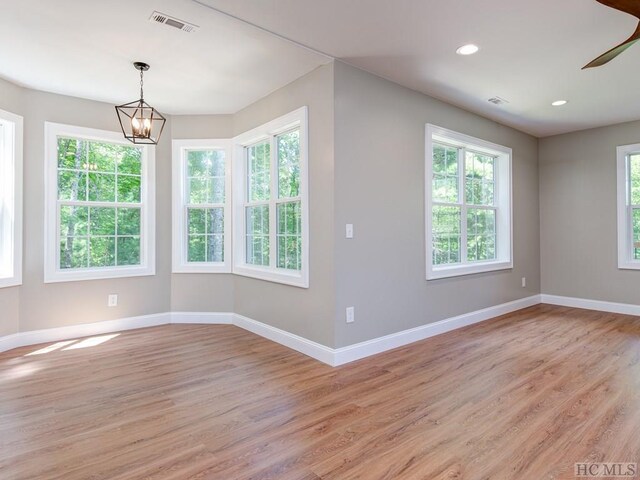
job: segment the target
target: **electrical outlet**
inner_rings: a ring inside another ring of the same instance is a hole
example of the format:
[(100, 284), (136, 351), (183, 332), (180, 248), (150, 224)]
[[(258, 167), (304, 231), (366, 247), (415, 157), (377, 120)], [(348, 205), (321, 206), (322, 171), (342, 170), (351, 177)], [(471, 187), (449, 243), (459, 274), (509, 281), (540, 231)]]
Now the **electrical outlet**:
[(355, 307), (351, 306), (346, 308), (346, 323), (353, 323), (355, 320)]
[(108, 297), (108, 307), (116, 307), (118, 304), (118, 295), (116, 294), (109, 294)]
[(525, 288), (526, 286), (526, 277), (522, 277), (522, 288)]

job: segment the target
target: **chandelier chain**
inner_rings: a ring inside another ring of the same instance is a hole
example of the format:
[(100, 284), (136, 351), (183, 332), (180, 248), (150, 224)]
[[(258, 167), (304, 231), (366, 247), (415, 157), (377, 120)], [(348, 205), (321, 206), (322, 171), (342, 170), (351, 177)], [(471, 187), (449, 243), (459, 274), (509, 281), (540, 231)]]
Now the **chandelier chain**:
[(142, 101), (144, 99), (143, 92), (143, 70), (140, 70), (140, 97)]

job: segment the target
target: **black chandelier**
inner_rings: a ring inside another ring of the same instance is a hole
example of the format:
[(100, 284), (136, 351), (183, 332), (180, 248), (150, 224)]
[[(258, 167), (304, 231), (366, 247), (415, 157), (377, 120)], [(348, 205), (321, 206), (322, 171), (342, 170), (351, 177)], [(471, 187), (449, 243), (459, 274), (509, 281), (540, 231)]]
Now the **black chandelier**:
[(140, 71), (140, 99), (138, 100), (115, 107), (117, 112), (119, 122), (125, 138), (135, 144), (157, 144), (162, 133), (166, 120), (166, 118), (144, 101), (143, 86), (143, 73), (150, 68), (148, 64), (141, 62), (135, 62), (134, 67)]

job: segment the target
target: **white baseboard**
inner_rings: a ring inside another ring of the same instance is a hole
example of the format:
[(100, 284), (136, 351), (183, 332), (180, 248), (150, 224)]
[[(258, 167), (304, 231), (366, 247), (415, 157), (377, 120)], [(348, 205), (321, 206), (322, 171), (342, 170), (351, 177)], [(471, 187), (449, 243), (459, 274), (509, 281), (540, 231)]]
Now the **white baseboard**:
[(476, 323), (540, 303), (540, 294), (476, 311), (356, 344), (345, 347), (334, 349), (291, 333), (244, 316), (232, 313), (178, 312), (162, 313), (116, 320), (18, 333), (0, 338), (0, 352), (24, 346), (127, 330), (167, 324), (217, 324), (234, 325), (295, 350), (332, 366), (338, 366), (456, 329)]
[(0, 352), (24, 346), (90, 336), (167, 324), (171, 322), (171, 314), (167, 313), (160, 313), (147, 315), (93, 323), (22, 332), (3, 337), (0, 337)]
[(334, 365), (340, 365), (396, 348), (437, 335), (480, 322), (538, 304), (540, 303), (540, 295), (532, 296), (450, 318), (388, 335), (356, 344), (340, 348), (334, 350)]
[(335, 366), (334, 359), (335, 353), (334, 349), (291, 333), (238, 314), (234, 314), (234, 325), (295, 350), (332, 366)]
[(640, 316), (640, 305), (628, 304), (594, 300), (545, 294), (541, 294), (542, 303), (577, 308), (623, 314)]

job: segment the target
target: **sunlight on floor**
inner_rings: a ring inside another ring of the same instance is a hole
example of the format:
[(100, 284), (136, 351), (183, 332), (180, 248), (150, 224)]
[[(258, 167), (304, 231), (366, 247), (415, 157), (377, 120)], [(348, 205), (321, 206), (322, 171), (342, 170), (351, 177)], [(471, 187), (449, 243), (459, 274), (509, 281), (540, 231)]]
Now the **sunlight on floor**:
[(38, 364), (32, 364), (20, 365), (16, 366), (10, 369), (6, 372), (0, 376), (0, 382), (8, 380), (13, 380), (25, 377), (37, 372), (43, 368)]
[(39, 355), (48, 353), (57, 350), (75, 342), (77, 340), (71, 340), (69, 341), (64, 341), (53, 344), (35, 351), (27, 354), (25, 356)]
[(119, 333), (114, 334), (92, 337), (83, 340), (79, 342), (62, 349), (64, 350), (68, 350), (86, 348), (96, 346), (106, 342), (120, 335)]
[(106, 342), (120, 335), (120, 333), (115, 333), (117, 334), (104, 335), (87, 338), (83, 340), (71, 340), (58, 342), (27, 354), (25, 356), (41, 355), (58, 350), (64, 350), (62, 351), (86, 348), (96, 346)]

